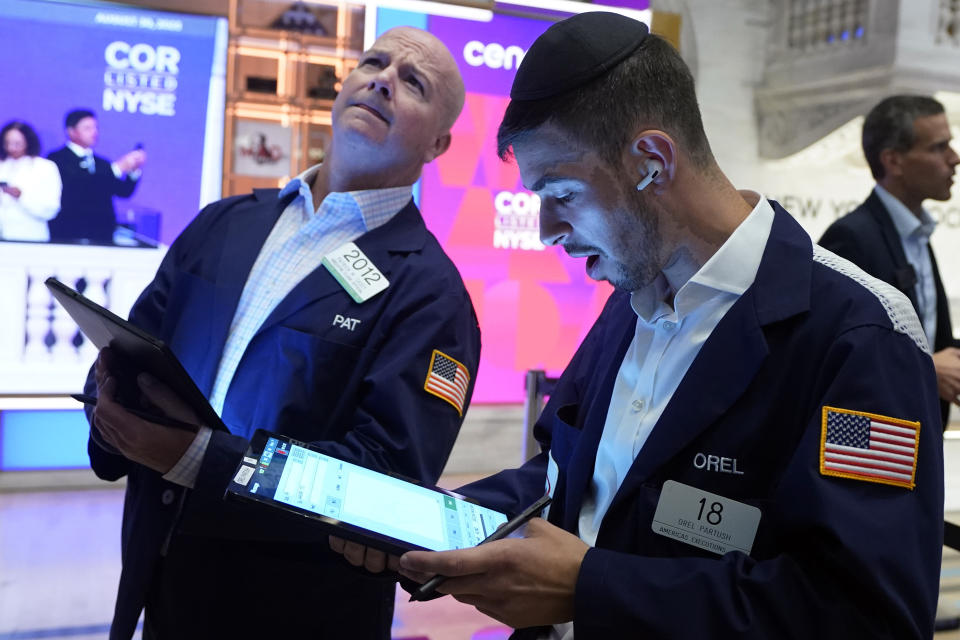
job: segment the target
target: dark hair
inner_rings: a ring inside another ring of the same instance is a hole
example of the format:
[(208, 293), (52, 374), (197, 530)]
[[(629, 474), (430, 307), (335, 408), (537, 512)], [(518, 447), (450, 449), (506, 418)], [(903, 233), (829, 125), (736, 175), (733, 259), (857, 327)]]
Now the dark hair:
[(82, 120), (86, 118), (92, 118), (96, 119), (96, 115), (93, 111), (86, 109), (74, 109), (67, 113), (65, 119), (65, 128), (73, 128)]
[(0, 160), (5, 159), (7, 154), (2, 142), (10, 130), (16, 129), (23, 135), (26, 141), (26, 155), (34, 157), (40, 155), (40, 142), (38, 136), (33, 128), (25, 122), (14, 120), (5, 124), (0, 132)]
[(695, 92), (693, 77), (677, 51), (666, 40), (650, 34), (631, 56), (599, 78), (565, 93), (540, 100), (510, 102), (498, 131), (498, 155), (505, 160), (510, 156), (513, 145), (544, 124), (549, 122), (570, 133), (580, 142), (596, 150), (601, 157), (613, 164), (619, 161), (624, 145), (628, 144), (638, 125), (647, 124), (660, 128), (675, 138), (698, 167), (705, 168), (712, 164), (713, 158), (704, 130)]
[(905, 151), (911, 148), (915, 141), (913, 122), (918, 118), (944, 113), (943, 105), (931, 97), (916, 95), (896, 95), (884, 99), (870, 110), (864, 121), (862, 135), (862, 146), (865, 157), (875, 180), (881, 180), (884, 176), (884, 168), (880, 160), (881, 152), (886, 149)]

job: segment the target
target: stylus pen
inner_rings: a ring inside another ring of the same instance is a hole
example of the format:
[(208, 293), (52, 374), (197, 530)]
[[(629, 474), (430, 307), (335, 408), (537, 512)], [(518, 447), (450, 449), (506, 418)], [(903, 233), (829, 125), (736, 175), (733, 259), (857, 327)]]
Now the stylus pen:
[[(198, 426), (172, 418), (155, 414), (124, 406), (123, 408), (130, 413), (148, 421), (171, 427), (189, 431), (195, 433), (199, 430)], [(97, 397), (84, 394), (70, 394), (72, 398), (82, 403), (93, 406), (97, 405)]]
[[(522, 512), (497, 529), (478, 544), (483, 544), (504, 538), (534, 517), (538, 516), (543, 509), (551, 503), (553, 497), (549, 494), (545, 494)], [(447, 576), (437, 574), (412, 593), (409, 601), (419, 601), (433, 595), (436, 588), (446, 580)]]

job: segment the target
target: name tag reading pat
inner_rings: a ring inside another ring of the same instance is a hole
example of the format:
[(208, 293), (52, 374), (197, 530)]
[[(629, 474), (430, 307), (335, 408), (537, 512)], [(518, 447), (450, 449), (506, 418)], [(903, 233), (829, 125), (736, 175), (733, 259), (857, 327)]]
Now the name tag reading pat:
[(652, 530), (657, 534), (722, 555), (735, 550), (750, 554), (762, 512), (758, 508), (671, 480), (664, 483), (653, 519)]
[(334, 277), (355, 302), (362, 303), (388, 288), (389, 284), (387, 279), (353, 242), (348, 242), (326, 255), (321, 262), (324, 266)]

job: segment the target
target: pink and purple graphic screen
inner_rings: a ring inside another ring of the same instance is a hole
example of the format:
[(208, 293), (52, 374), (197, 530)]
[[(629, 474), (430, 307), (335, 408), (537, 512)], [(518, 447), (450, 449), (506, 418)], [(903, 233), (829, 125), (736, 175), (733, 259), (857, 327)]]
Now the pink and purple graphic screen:
[(584, 274), (584, 260), (570, 258), (559, 247), (544, 247), (539, 241), (537, 198), (523, 188), (515, 161), (502, 162), (496, 155), (496, 132), (506, 106), (517, 65), (535, 38), (552, 23), (547, 20), (495, 14), (490, 22), (382, 10), (378, 12), (377, 34), (402, 23), (425, 28), (445, 42), (459, 64), (467, 89), (465, 107), (454, 127), (451, 149), (424, 169), (419, 202), (427, 224), (460, 269), (477, 311), (482, 332), (482, 354), (473, 403), (516, 403), (524, 398), (524, 374), (527, 369), (545, 369), (550, 376), (560, 374), (601, 310), (612, 288), (606, 283), (593, 282)]

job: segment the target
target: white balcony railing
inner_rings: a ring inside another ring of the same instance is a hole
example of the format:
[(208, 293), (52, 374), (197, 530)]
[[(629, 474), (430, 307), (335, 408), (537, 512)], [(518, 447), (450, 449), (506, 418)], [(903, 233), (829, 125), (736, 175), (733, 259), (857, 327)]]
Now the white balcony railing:
[(54, 245), (29, 243), (0, 242), (0, 395), (64, 394), (80, 391), (88, 369), (96, 357), (96, 349), (82, 335), (67, 313), (55, 302), (43, 283), (51, 275), (74, 288), (82, 287), (85, 296), (124, 317), (143, 288), (152, 278), (164, 253), (164, 249)]

